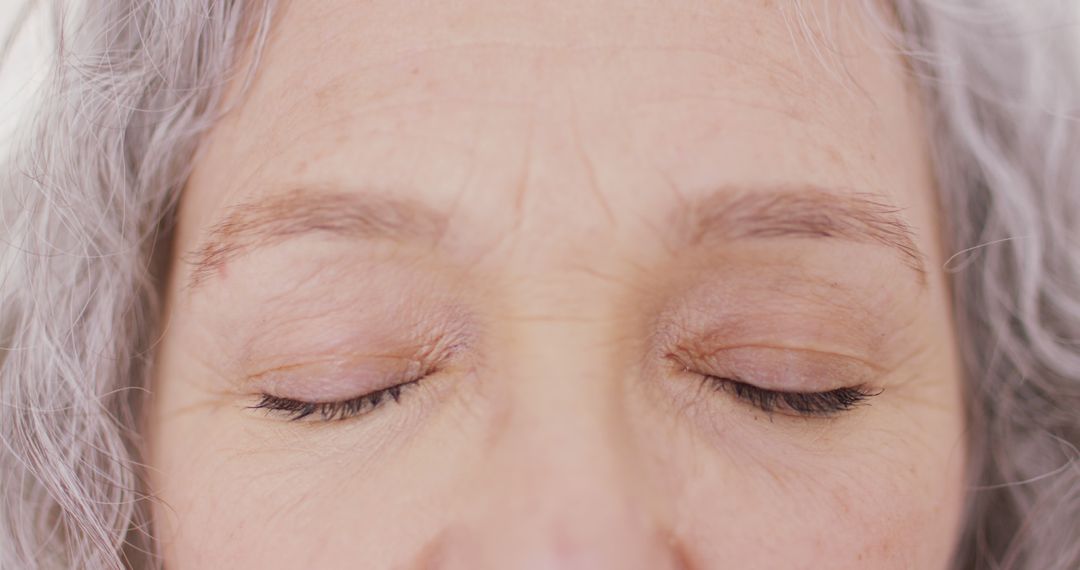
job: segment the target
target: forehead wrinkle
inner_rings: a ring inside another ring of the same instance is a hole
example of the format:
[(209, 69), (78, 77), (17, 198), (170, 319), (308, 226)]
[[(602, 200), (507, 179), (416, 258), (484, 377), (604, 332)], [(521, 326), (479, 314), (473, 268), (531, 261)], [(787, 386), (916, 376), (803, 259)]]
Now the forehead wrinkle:
[[(687, 82), (669, 81), (657, 83), (648, 66), (641, 65), (640, 58), (664, 57), (663, 69), (694, 63), (690, 76), (700, 79), (703, 74), (713, 78), (693, 96), (708, 96), (737, 76), (754, 91), (789, 94), (790, 105), (797, 110), (807, 103), (806, 93), (814, 84), (806, 82), (804, 66), (790, 43), (777, 11), (769, 9), (756, 18), (771, 25), (754, 25), (752, 34), (731, 38), (722, 33), (689, 37), (684, 33), (634, 39), (621, 31), (608, 37), (594, 34), (565, 37), (560, 32), (543, 41), (474, 38), (462, 30), (418, 45), (407, 33), (373, 50), (352, 25), (340, 33), (321, 34), (321, 40), (334, 48), (319, 49), (303, 44), (300, 50), (316, 57), (315, 61), (335, 63), (312, 66), (312, 57), (290, 59), (284, 67), (277, 67), (286, 100), (296, 99), (288, 95), (314, 93), (320, 105), (340, 98), (345, 109), (385, 99), (414, 95), (443, 98), (482, 98), (481, 105), (532, 102), (539, 84), (502, 77), (496, 90), (487, 85), (473, 85), (474, 79), (487, 84), (505, 68), (526, 75), (534, 56), (560, 57), (556, 69), (584, 69), (591, 78), (617, 60), (628, 66), (631, 74), (620, 71), (619, 77), (641, 77), (633, 82), (642, 88), (682, 89)], [(342, 45), (329, 39), (341, 35), (343, 39), (364, 42), (355, 49), (340, 49)], [(485, 72), (462, 78), (463, 66)], [(294, 31), (286, 37), (299, 44), (302, 32)], [(749, 95), (745, 100), (751, 104), (761, 98)], [(468, 27), (469, 32), (478, 33), (490, 31)], [(283, 113), (268, 113), (273, 117), (290, 116)], [(565, 24), (555, 29), (566, 33)], [(644, 99), (657, 99), (655, 92)], [(273, 93), (277, 101), (282, 93)], [(316, 26), (302, 29), (322, 29)]]
[(436, 242), (445, 234), (448, 222), (445, 215), (425, 206), (405, 199), (343, 191), (298, 188), (282, 194), (253, 199), (230, 207), (225, 216), (208, 231), (206, 239), (185, 258), (192, 267), (188, 287), (195, 288), (231, 260), (254, 249), (278, 244), (286, 240), (309, 234), (325, 234), (361, 240), (419, 241)]
[(916, 272), (921, 285), (926, 285), (926, 269), (924, 257), (916, 245), (912, 229), (904, 219), (899, 208), (891, 204), (882, 196), (864, 192), (843, 192), (814, 187), (802, 188), (780, 188), (763, 191), (722, 190), (693, 201), (675, 212), (671, 226), (681, 234), (678, 241), (692, 246), (713, 241), (731, 241), (745, 239), (775, 239), (782, 238), (835, 239), (880, 245), (896, 252), (903, 263)]

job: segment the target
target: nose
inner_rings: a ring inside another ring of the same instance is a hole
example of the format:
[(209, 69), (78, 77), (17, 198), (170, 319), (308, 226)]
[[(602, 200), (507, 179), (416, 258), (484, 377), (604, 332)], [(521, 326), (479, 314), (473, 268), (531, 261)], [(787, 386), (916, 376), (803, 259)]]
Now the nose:
[(528, 525), (502, 523), (494, 526), (469, 526), (449, 529), (432, 544), (422, 566), (425, 570), (502, 569), (541, 570), (615, 570), (689, 570), (690, 566), (678, 546), (656, 530), (640, 524), (644, 521), (629, 519), (607, 520), (594, 516), (563, 520), (534, 518)]
[(542, 570), (616, 569), (623, 570), (690, 570), (682, 549), (672, 533), (651, 509), (650, 499), (646, 491), (635, 492), (633, 473), (596, 469), (599, 457), (589, 457), (594, 469), (568, 469), (565, 464), (555, 471), (545, 453), (533, 447), (523, 452), (534, 456), (534, 460), (518, 464), (514, 470), (499, 470), (500, 476), (481, 477), (465, 494), (462, 520), (452, 524), (428, 547), (422, 567), (426, 570), (461, 570), (500, 569)]
[(463, 570), (502, 569), (541, 570), (615, 569), (624, 570), (689, 570), (692, 566), (672, 529), (671, 494), (658, 480), (662, 471), (636, 441), (634, 426), (613, 384), (597, 381), (580, 383), (584, 367), (556, 372), (550, 367), (542, 368), (545, 378), (527, 378), (528, 371), (518, 370), (518, 390), (486, 452), (456, 490), (457, 508), (448, 527), (428, 545), (419, 568), (430, 570)]

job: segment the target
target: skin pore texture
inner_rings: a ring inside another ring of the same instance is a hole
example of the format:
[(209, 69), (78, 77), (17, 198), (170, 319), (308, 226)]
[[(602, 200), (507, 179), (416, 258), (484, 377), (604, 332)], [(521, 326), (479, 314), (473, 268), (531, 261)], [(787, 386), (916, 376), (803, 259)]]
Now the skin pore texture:
[(180, 205), (167, 287), (166, 326), (158, 347), (148, 430), (156, 531), (167, 568), (635, 569), (792, 568), (946, 568), (960, 528), (964, 468), (963, 407), (922, 116), (901, 59), (860, 11), (810, 3), (803, 9), (831, 19), (829, 37), (806, 38), (783, 3), (468, 0), (464, 2), (293, 0), (279, 14), (255, 81), (204, 142)]

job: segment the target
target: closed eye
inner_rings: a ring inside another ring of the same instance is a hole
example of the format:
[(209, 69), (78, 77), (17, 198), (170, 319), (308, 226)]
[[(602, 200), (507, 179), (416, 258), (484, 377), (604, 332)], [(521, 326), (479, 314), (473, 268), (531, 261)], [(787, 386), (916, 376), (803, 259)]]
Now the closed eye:
[(740, 401), (751, 405), (769, 414), (776, 412), (805, 417), (833, 417), (852, 410), (866, 403), (868, 399), (881, 393), (880, 391), (873, 391), (864, 386), (845, 387), (821, 392), (801, 392), (768, 390), (734, 378), (703, 375), (703, 382), (710, 388), (730, 394)]
[(279, 415), (290, 421), (313, 420), (326, 422), (347, 419), (367, 414), (390, 402), (396, 403), (427, 375), (346, 400), (326, 402), (313, 402), (281, 397), (263, 393), (258, 403), (248, 408), (265, 410), (268, 414)]

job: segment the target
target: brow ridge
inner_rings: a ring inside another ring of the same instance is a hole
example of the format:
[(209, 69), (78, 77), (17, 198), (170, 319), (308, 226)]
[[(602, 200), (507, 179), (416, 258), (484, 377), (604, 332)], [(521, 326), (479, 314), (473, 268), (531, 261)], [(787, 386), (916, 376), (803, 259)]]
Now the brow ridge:
[[(810, 186), (756, 190), (722, 188), (699, 199), (689, 201), (676, 210), (670, 224), (689, 246), (721, 240), (796, 238), (837, 239), (880, 245), (894, 250), (925, 285), (926, 266), (909, 224), (905, 221), (902, 210), (879, 195), (867, 192), (849, 192)], [(322, 188), (294, 188), (289, 191), (230, 206), (222, 220), (211, 227), (202, 243), (186, 257), (192, 268), (187, 287), (195, 288), (231, 260), (255, 248), (273, 245), (305, 233), (325, 233), (351, 238), (436, 242), (445, 234), (448, 223), (446, 215), (425, 205), (398, 196)]]

